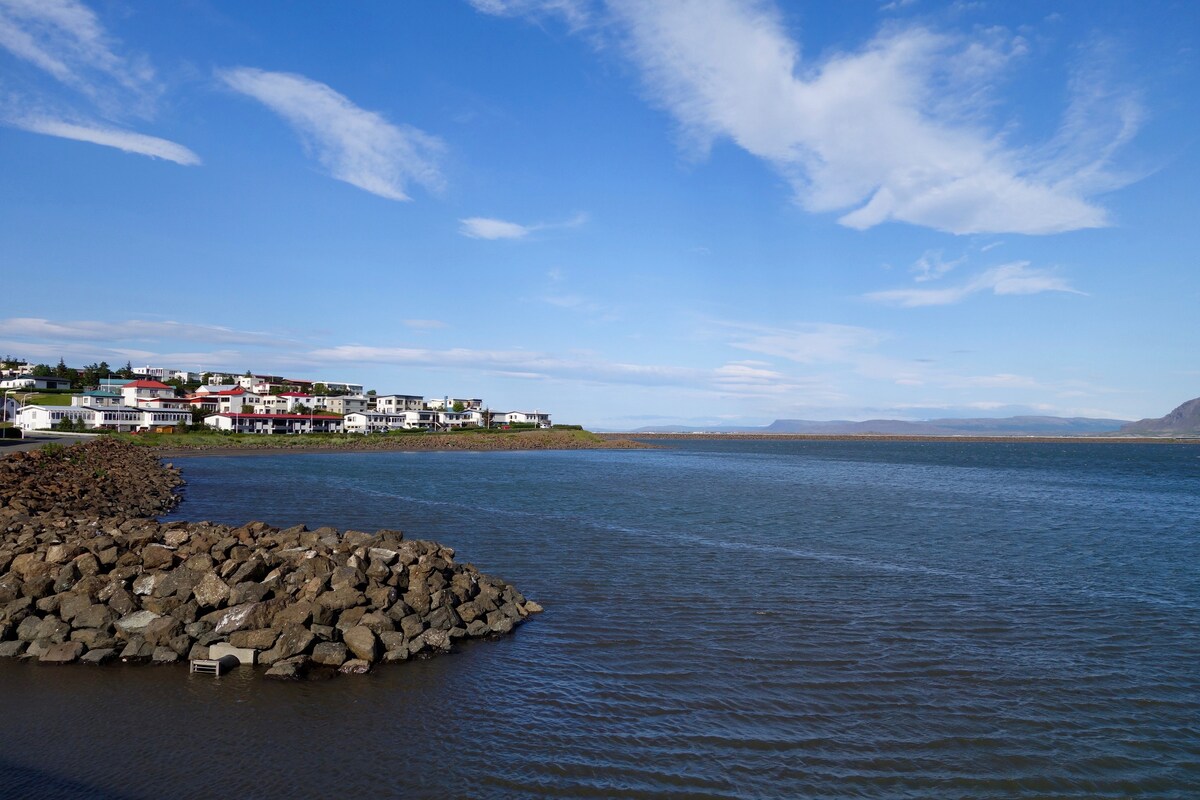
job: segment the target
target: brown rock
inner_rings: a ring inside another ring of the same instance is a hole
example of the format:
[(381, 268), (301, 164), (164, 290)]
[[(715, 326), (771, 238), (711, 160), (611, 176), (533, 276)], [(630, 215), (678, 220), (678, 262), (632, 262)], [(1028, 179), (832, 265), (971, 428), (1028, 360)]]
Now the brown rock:
[(72, 641), (52, 645), (43, 652), (38, 659), (40, 663), (53, 664), (65, 664), (74, 662), (81, 657), (87, 648), (82, 642)]
[(370, 663), (376, 660), (378, 644), (376, 635), (370, 628), (363, 626), (357, 626), (345, 632), (343, 639), (347, 647), (357, 658)]

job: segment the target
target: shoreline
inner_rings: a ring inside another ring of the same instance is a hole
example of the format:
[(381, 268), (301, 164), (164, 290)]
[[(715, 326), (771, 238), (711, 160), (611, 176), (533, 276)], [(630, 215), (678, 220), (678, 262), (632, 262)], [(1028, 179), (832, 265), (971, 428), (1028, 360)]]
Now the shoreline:
[(207, 455), (220, 456), (293, 453), (318, 454), (390, 452), (485, 452), (504, 451), (649, 449), (654, 445), (636, 442), (625, 436), (606, 438), (581, 430), (566, 431), (529, 431), (481, 434), (415, 434), (400, 436), (349, 436), (333, 438), (324, 436), (291, 435), (285, 436), (247, 435), (243, 438), (198, 434), (166, 435), (161, 438), (151, 438), (157, 435), (125, 436), (124, 439), (163, 458), (182, 458)]
[(1144, 444), (1200, 444), (1200, 436), (1188, 437), (1150, 437), (1019, 435), (922, 435), (900, 434), (807, 434), (791, 433), (769, 434), (741, 433), (597, 433), (596, 436), (615, 441), (622, 439), (635, 441), (648, 440), (671, 441), (706, 440), (769, 441), (904, 442), (963, 442), (978, 443), (991, 442), (1014, 443), (1079, 443)]

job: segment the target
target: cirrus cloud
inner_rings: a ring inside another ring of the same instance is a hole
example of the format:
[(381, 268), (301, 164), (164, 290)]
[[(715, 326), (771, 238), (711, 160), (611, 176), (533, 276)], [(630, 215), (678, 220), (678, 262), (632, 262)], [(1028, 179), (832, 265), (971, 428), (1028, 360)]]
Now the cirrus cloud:
[(229, 88), (259, 101), (288, 122), (301, 138), (305, 146), (332, 177), (384, 198), (401, 201), (410, 200), (406, 185), (416, 183), (436, 192), (444, 185), (438, 162), (446, 148), (441, 140), (412, 126), (390, 123), (381, 114), (361, 108), (327, 85), (298, 74), (268, 71), (246, 67), (217, 70), (217, 77)]
[(961, 302), (973, 295), (990, 291), (996, 295), (1028, 295), (1051, 291), (1078, 294), (1086, 294), (1074, 288), (1064, 279), (1045, 270), (1031, 268), (1028, 261), (1019, 261), (995, 267), (984, 271), (965, 283), (954, 286), (938, 288), (915, 288), (878, 291), (864, 295), (865, 299), (889, 305), (908, 307), (951, 305)]

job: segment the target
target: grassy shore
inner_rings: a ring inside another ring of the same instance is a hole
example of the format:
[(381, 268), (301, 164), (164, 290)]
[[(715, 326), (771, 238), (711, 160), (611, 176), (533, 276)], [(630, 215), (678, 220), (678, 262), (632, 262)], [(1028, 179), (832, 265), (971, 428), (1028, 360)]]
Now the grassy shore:
[(234, 453), (450, 450), (558, 450), (643, 448), (647, 446), (621, 437), (601, 437), (585, 430), (522, 430), (518, 431), (396, 432), (381, 434), (318, 434), (268, 435), (197, 432), (181, 434), (112, 434), (117, 438), (159, 451), (165, 456)]

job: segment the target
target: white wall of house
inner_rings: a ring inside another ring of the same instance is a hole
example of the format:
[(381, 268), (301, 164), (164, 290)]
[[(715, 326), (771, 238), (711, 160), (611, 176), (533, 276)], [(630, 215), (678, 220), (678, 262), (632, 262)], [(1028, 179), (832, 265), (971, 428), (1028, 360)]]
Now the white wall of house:
[(404, 428), (405, 419), (403, 415), (378, 412), (359, 411), (347, 413), (343, 421), (346, 432), (359, 433), (375, 433)]
[(343, 431), (343, 420), (338, 417), (326, 417), (315, 415), (275, 415), (253, 414), (216, 414), (205, 418), (204, 423), (219, 430), (242, 433), (272, 435), (281, 434), (320, 433), (339, 433)]
[(190, 422), (191, 412), (169, 409), (139, 409), (121, 405), (97, 407), (76, 405), (68, 406), (42, 406), (34, 405), (24, 407), (17, 416), (17, 426), (27, 431), (52, 429), (68, 418), (76, 425), (80, 419), (87, 428), (104, 428), (121, 431), (144, 430), (152, 427), (167, 426)]

